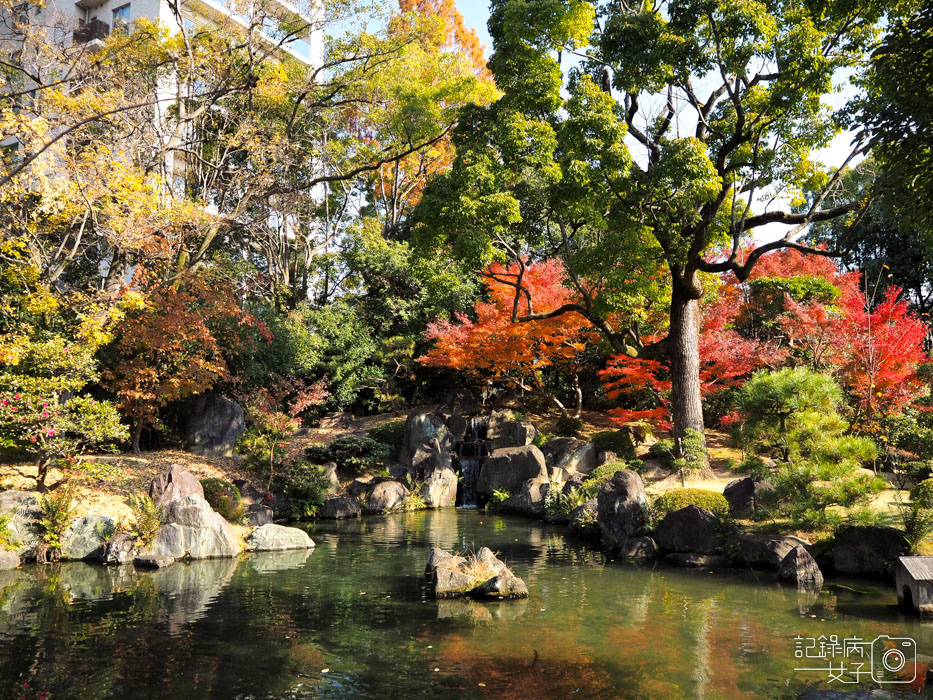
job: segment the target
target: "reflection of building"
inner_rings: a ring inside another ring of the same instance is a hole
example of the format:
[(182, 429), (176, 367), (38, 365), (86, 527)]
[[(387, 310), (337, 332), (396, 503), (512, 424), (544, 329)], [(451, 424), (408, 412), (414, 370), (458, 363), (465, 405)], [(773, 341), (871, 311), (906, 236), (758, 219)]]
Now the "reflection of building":
[[(313, 31), (315, 11), (312, 0), (302, 0), (297, 6), (286, 0), (271, 0), (263, 5), (242, 3), (238, 0), (180, 0), (180, 13), (188, 29), (201, 25), (222, 24), (231, 20), (246, 28), (252, 24), (261, 27), (261, 34), (267, 37), (272, 45), (280, 45), (281, 56), (289, 56), (310, 65), (322, 56), (322, 45), (320, 33)], [(65, 19), (72, 18), (74, 26), (73, 41), (91, 44), (104, 38), (112, 31), (140, 19), (146, 19), (171, 27), (179, 27), (172, 6), (165, 0), (54, 0), (47, 6)]]

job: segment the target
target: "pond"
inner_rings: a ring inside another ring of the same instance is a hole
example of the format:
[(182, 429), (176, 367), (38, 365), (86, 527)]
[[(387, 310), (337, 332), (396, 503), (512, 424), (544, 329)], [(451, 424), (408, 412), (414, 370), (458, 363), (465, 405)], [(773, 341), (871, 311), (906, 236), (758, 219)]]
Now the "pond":
[[(827, 678), (825, 673), (795, 671), (794, 637), (912, 637), (920, 654), (933, 654), (933, 628), (898, 613), (892, 588), (834, 588), (815, 599), (774, 583), (773, 573), (689, 571), (617, 561), (545, 524), (473, 510), (445, 510), (309, 525), (318, 548), (310, 552), (251, 554), (236, 560), (199, 561), (149, 573), (77, 563), (0, 573), (0, 696), (16, 698), (198, 698), (510, 697), (731, 698), (793, 697), (804, 684)], [(421, 576), (430, 544), (463, 551), (489, 545), (530, 585), (530, 599), (483, 604), (467, 600), (434, 601)]]

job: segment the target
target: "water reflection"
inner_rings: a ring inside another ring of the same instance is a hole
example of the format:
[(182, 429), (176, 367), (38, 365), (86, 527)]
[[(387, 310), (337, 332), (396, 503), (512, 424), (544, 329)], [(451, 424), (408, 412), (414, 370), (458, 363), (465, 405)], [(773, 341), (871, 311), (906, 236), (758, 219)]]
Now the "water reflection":
[[(879, 634), (914, 637), (922, 654), (933, 651), (933, 627), (899, 615), (892, 590), (836, 588), (817, 593), (779, 586), (763, 574), (686, 572), (659, 565), (620, 563), (563, 536), (559, 528), (472, 511), (438, 511), (313, 525), (316, 550), (254, 554), (237, 559), (199, 561), (153, 572), (78, 563), (0, 573), (0, 697), (132, 698), (455, 697), (515, 697), (730, 698), (793, 697), (805, 679), (793, 673), (793, 637), (832, 634), (873, 638)], [(488, 603), (470, 600), (434, 601), (421, 576), (429, 545), (464, 551), (490, 545), (530, 585), (529, 600)]]

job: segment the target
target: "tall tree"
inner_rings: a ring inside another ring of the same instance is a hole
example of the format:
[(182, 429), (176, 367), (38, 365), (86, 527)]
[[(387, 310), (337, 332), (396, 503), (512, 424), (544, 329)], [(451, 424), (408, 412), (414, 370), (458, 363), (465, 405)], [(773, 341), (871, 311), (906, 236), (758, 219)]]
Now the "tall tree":
[[(705, 0), (637, 4), (572, 0), (493, 0), (489, 27), (496, 48), (489, 65), (504, 96), (490, 107), (467, 110), (455, 140), (459, 158), (450, 173), (430, 186), (420, 216), (420, 234), (425, 245), (452, 245), (456, 254), (474, 264), (492, 259), (562, 255), (572, 284), (585, 276), (600, 282), (597, 296), (588, 295), (548, 314), (576, 311), (586, 316), (620, 350), (664, 354), (671, 373), (671, 412), (677, 436), (689, 428), (703, 432), (699, 336), (703, 273), (730, 272), (745, 281), (763, 255), (786, 247), (825, 256), (799, 240), (810, 224), (842, 217), (856, 219), (864, 200), (841, 200), (836, 193), (842, 169), (825, 168), (810, 157), (814, 149), (827, 145), (843, 125), (844, 114), (824, 102), (842, 73), (861, 71), (890, 3), (825, 3)], [(641, 349), (645, 323), (661, 306), (667, 307), (666, 337)], [(766, 226), (781, 229), (768, 242), (747, 251), (750, 233)], [(610, 322), (608, 310), (620, 312), (629, 322), (622, 329)], [(580, 62), (564, 72), (561, 61), (571, 57)], [(536, 319), (535, 312), (514, 319)]]

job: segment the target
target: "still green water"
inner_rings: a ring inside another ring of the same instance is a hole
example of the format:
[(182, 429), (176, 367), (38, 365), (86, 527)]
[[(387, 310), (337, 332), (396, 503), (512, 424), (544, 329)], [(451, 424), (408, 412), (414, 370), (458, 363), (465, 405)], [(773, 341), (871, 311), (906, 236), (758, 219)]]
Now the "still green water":
[[(466, 510), (446, 510), (313, 525), (308, 528), (318, 547), (313, 551), (245, 555), (239, 560), (201, 561), (153, 572), (135, 572), (132, 567), (107, 568), (78, 563), (0, 573), (0, 696), (16, 698), (183, 698), (228, 700), (235, 698), (410, 698), (503, 697), (738, 698), (788, 697), (826, 675), (795, 672), (794, 637), (902, 635), (916, 640), (920, 654), (933, 654), (933, 627), (899, 615), (893, 589), (835, 590), (814, 600), (777, 585), (771, 573), (699, 572), (618, 562), (542, 523)], [(463, 551), (489, 545), (530, 585), (529, 600), (484, 604), (466, 600), (436, 601), (429, 596), (422, 574), (430, 544)]]

